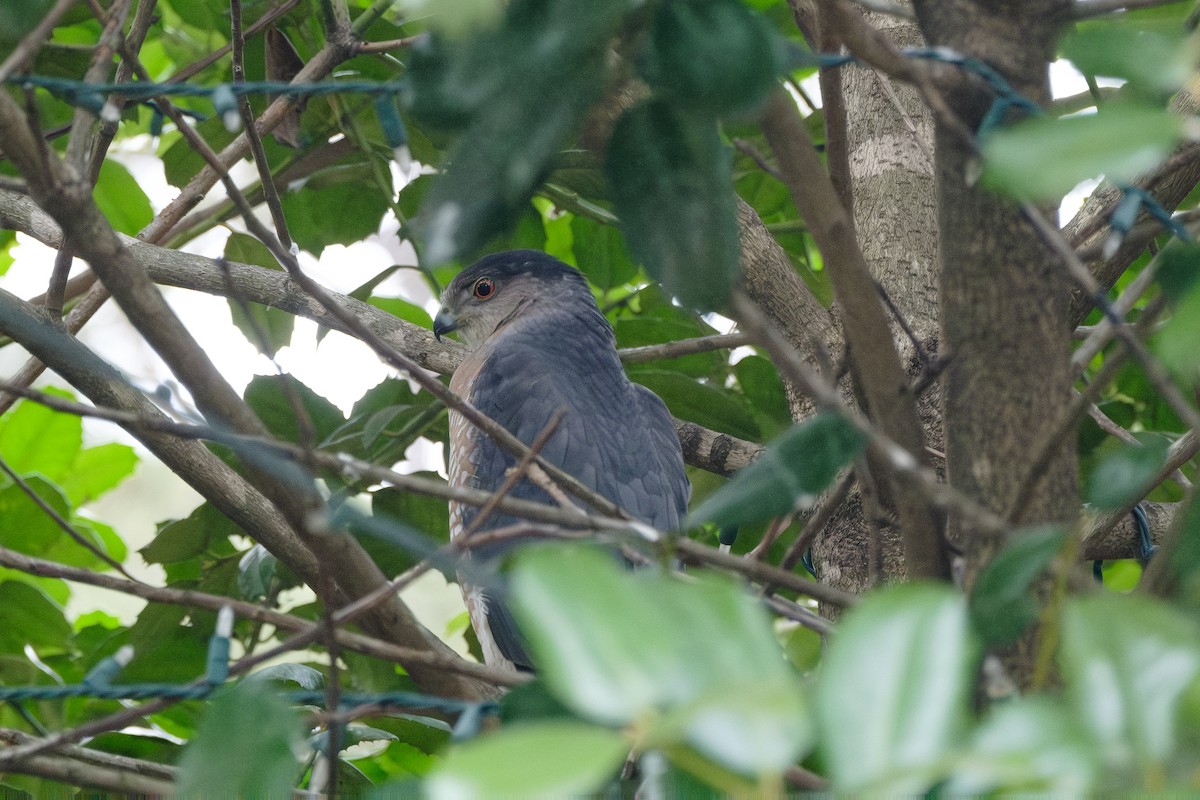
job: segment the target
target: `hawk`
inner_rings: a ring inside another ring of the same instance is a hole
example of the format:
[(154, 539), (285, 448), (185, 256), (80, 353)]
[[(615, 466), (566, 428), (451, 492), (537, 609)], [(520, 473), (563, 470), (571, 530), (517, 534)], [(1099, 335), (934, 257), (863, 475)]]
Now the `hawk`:
[[(470, 352), (451, 378), (450, 388), (529, 445), (560, 409), (565, 411), (558, 426), (541, 451), (541, 456), (659, 531), (677, 529), (686, 512), (690, 489), (677, 436), (665, 404), (655, 393), (629, 380), (618, 359), (613, 331), (599, 309), (585, 278), (574, 268), (540, 251), (520, 250), (489, 255), (459, 274), (443, 292), (433, 331), (437, 337), (457, 330)], [(450, 485), (496, 491), (517, 460), (451, 409), (449, 469)], [(532, 671), (533, 664), (512, 618), (495, 590), (463, 585), (464, 597), (487, 664)], [(478, 508), (450, 502), (450, 537), (459, 537), (477, 515)], [(524, 479), (509, 492), (512, 497), (552, 504), (549, 494)], [(513, 517), (495, 512), (479, 530), (493, 529), (518, 522)], [(472, 555), (481, 563), (494, 562), (504, 554), (477, 548)]]

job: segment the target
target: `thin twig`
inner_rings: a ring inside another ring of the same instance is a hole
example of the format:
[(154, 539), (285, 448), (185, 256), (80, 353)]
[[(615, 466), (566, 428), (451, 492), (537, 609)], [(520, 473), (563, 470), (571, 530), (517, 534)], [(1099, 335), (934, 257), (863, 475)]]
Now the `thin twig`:
[(405, 49), (411, 46), (420, 39), (419, 35), (395, 39), (361, 43), (358, 48), (359, 54), (376, 54), (385, 53), (400, 49)]
[(617, 351), (622, 363), (638, 363), (675, 358), (724, 349), (730, 349), (750, 344), (752, 339), (746, 334), (739, 331), (727, 334), (719, 334), (680, 340), (659, 344), (625, 348)]
[(1102, 307), (1114, 326), (1114, 333), (1138, 363), (1149, 382), (1187, 426), (1194, 430), (1200, 430), (1200, 412), (1186, 400), (1161, 363), (1151, 355), (1142, 342), (1131, 331), (1129, 327), (1104, 299), (1102, 289), (1085, 265), (1078, 258), (1058, 229), (1049, 223), (1044, 214), (1034, 204), (1026, 202), (1021, 207), (1022, 213), (1034, 226), (1043, 240), (1062, 260), (1070, 275), (1082, 289)]
[[(279, 242), (285, 247), (290, 248), (292, 243), (287, 223), (262, 142), (247, 95), (241, 95), (238, 104), (239, 111), (249, 144), (253, 162), (259, 174), (263, 196), (269, 210)], [(241, 0), (230, 0), (232, 22), (233, 76), (235, 83), (245, 83), (244, 51), (245, 40), (241, 16)]]

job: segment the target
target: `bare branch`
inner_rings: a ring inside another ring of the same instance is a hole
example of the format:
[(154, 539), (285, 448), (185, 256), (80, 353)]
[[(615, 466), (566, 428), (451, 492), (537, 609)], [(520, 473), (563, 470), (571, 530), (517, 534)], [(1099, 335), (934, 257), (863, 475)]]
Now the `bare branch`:
[(727, 334), (719, 334), (682, 340), (661, 344), (627, 348), (617, 351), (623, 363), (641, 363), (658, 360), (664, 360), (722, 349), (728, 349), (747, 345), (752, 341), (745, 333), (735, 332)]

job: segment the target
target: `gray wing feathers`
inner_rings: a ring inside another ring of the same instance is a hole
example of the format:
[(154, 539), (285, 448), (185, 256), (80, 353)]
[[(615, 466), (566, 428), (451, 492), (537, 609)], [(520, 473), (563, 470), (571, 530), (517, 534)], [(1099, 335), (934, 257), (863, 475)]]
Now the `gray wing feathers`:
[[(674, 426), (663, 402), (647, 388), (629, 382), (613, 350), (611, 333), (602, 321), (549, 316), (540, 324), (529, 324), (495, 342), (473, 383), (472, 403), (528, 444), (542, 431), (560, 407), (565, 412), (554, 435), (541, 450), (544, 457), (639, 518), (659, 529), (676, 529), (685, 514), (690, 491)], [(488, 491), (498, 487), (516, 460), (473, 428), (470, 434), (479, 449), (473, 484)], [(488, 612), (490, 627), (500, 649), (509, 659), (528, 667), (526, 650), (504, 606), (493, 597)], [(513, 488), (510, 496), (546, 503), (552, 502), (545, 492), (525, 480)], [(517, 521), (499, 513), (488, 519), (485, 528), (495, 528)], [(499, 557), (505, 548), (475, 554), (484, 560)], [(469, 524), (477, 510), (464, 508), (464, 525)]]

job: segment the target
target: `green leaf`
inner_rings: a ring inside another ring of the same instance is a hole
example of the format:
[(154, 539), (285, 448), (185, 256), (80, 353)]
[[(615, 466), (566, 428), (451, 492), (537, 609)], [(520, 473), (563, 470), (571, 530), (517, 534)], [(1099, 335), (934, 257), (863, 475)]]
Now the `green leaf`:
[(154, 213), (148, 198), (137, 181), (126, 168), (110, 158), (103, 161), (93, 195), (97, 206), (115, 230), (128, 235), (135, 235), (153, 219)]
[(1123, 78), (1135, 86), (1155, 92), (1169, 94), (1178, 90), (1190, 78), (1194, 54), (1182, 27), (1171, 33), (1159, 30), (1144, 30), (1128, 19), (1098, 21), (1082, 25), (1066, 35), (1060, 44), (1061, 55), (1072, 61), (1079, 70), (1087, 75)]
[(256, 600), (268, 595), (272, 579), (275, 577), (278, 565), (277, 559), (260, 544), (255, 544), (238, 562), (238, 587), (242, 597), (249, 600)]
[(729, 579), (700, 573), (685, 581), (675, 576), (622, 570), (611, 555), (582, 547), (548, 547), (527, 548), (519, 557), (512, 579), (513, 607), (547, 686), (556, 698), (583, 717), (606, 725), (623, 725), (647, 717), (652, 711), (665, 712), (659, 726), (646, 735), (658, 748), (682, 743), (737, 771), (753, 774), (778, 773), (809, 746), (808, 715), (793, 672), (784, 660), (762, 608)]
[[(665, 319), (652, 316), (619, 317), (613, 326), (619, 348), (638, 347), (666, 343), (708, 334), (692, 320)], [(715, 351), (668, 359), (660, 359), (645, 365), (630, 365), (631, 372), (636, 374), (679, 373), (695, 378), (704, 378), (725, 373), (727, 365), (724, 353)], [(742, 425), (752, 424), (752, 420), (746, 420)], [(741, 407), (740, 412), (745, 414), (745, 409)]]
[(244, 394), (246, 401), (256, 413), (274, 436), (287, 442), (300, 442), (302, 424), (292, 403), (293, 398), (299, 403), (306, 423), (311, 425), (315, 436), (315, 445), (345, 423), (345, 417), (337, 406), (291, 376), (277, 375), (260, 375), (254, 377), (248, 385)]
[(68, 473), (59, 480), (59, 485), (67, 495), (72, 505), (78, 506), (93, 501), (120, 483), (133, 472), (139, 460), (135, 450), (126, 444), (109, 443), (84, 449), (79, 451)]
[(1088, 502), (1099, 508), (1112, 509), (1121, 507), (1142, 497), (1151, 485), (1151, 481), (1164, 464), (1169, 444), (1164, 437), (1155, 435), (1143, 435), (1138, 445), (1122, 444), (1100, 462), (1088, 481), (1085, 497)]
[(983, 143), (985, 170), (983, 178), (988, 185), (1019, 197), (1050, 200), (1061, 196), (1083, 180), (1103, 174), (1113, 183), (1127, 182), (1154, 166), (1167, 155), (1180, 136), (1180, 119), (1162, 108), (1149, 108), (1128, 104), (1111, 104), (1094, 114), (1059, 119), (1033, 118), (988, 134)]
[(1093, 788), (1098, 766), (1098, 757), (1080, 727), (1059, 703), (1048, 698), (1033, 696), (1010, 703), (993, 705), (988, 716), (974, 733), (967, 753), (958, 758), (949, 781), (943, 785), (941, 795), (948, 797), (989, 796), (993, 793), (1017, 793), (1064, 797), (1084, 795)]
[[(386, 517), (403, 522), (440, 542), (449, 541), (449, 525), (445, 501), (431, 496), (400, 490), (393, 487), (382, 487), (371, 494), (373, 514), (379, 517)], [(435, 473), (421, 473), (422, 477), (429, 479), (438, 479)]]
[(43, 19), (52, 6), (52, 0), (10, 0), (0, 5), (0, 55), (7, 56), (8, 47), (15, 45)]
[[(0, 544), (27, 554), (61, 562), (68, 565), (95, 569), (102, 568), (102, 563), (96, 556), (63, 530), (56, 522), (17, 485), (11, 483), (0, 490)], [(58, 486), (36, 475), (24, 479), (27, 485), (42, 501), (70, 523), (75, 532), (101, 552), (105, 552), (119, 560), (125, 556), (124, 544), (109, 527), (101, 523), (74, 515), (65, 495)]]
[[(778, 371), (769, 359), (756, 355), (751, 355), (743, 358), (734, 365), (734, 371), (739, 385), (759, 418), (766, 421), (771, 435), (775, 435), (793, 424), (786, 393)], [(760, 420), (760, 428), (765, 425)]]
[[(341, 729), (338, 742), (340, 746), (339, 753), (344, 753), (347, 749), (363, 742), (374, 741), (395, 741), (399, 738), (392, 733), (368, 726), (355, 723), (351, 723)], [(329, 746), (329, 730), (325, 729), (308, 738), (308, 745), (311, 750), (317, 753), (327, 753)]]
[(329, 182), (324, 185), (310, 182), (301, 189), (281, 195), (281, 204), (289, 224), (289, 230), (297, 244), (303, 249), (318, 257), (327, 245), (337, 244), (347, 245), (360, 241), (377, 232), (383, 217), (389, 208), (389, 194), (380, 187), (372, 186), (364, 187), (361, 180), (347, 180), (343, 182)]
[[(270, 358), (274, 358), (279, 349), (290, 343), (294, 327), (295, 317), (290, 313), (246, 301), (240, 301), (231, 297), (229, 302), (232, 320), (251, 345)], [(253, 265), (276, 271), (283, 269), (267, 247), (254, 237), (234, 231), (227, 240), (224, 255), (228, 261)]]
[[(78, 416), (55, 411), (45, 406), (23, 399), (0, 419), (0, 453), (14, 470), (23, 475), (36, 472), (53, 481), (66, 477), (82, 446), (82, 422)], [(47, 393), (72, 400), (74, 395), (59, 389), (49, 389)]]
[(399, 298), (373, 296), (367, 301), (371, 305), (401, 319), (428, 330), (432, 328), (432, 319), (427, 311), (421, 307), (406, 300)]
[(151, 603), (138, 615), (138, 619), (128, 630), (128, 643), (135, 648), (135, 659), (122, 671), (121, 680), (127, 682), (185, 683), (193, 680), (205, 671), (208, 643), (215, 626), (215, 613)]
[(1200, 352), (1195, 345), (1200, 339), (1200, 285), (1193, 288), (1174, 304), (1173, 314), (1162, 330), (1153, 339), (1153, 349), (1166, 366), (1183, 380), (1189, 382), (1195, 381), (1200, 367)]
[(0, 582), (0, 653), (20, 653), (27, 644), (35, 648), (50, 647), (64, 648), (72, 627), (65, 618), (63, 609), (36, 588), (26, 583), (9, 580)]
[[(196, 151), (185, 138), (178, 136), (162, 154), (164, 173), (169, 184), (177, 188), (183, 189), (193, 177), (206, 166), (205, 158)], [(237, 134), (226, 130), (218, 114), (195, 124), (195, 130), (213, 149), (219, 151), (233, 141)]]
[(638, 274), (637, 265), (633, 263), (620, 230), (613, 226), (602, 224), (586, 217), (575, 215), (570, 220), (576, 265), (592, 284), (604, 290), (625, 284), (633, 280)]
[(760, 433), (744, 397), (711, 383), (703, 383), (681, 373), (652, 368), (638, 367), (630, 370), (630, 379), (650, 389), (664, 401), (673, 415), (739, 438), (754, 440), (758, 438)]
[(619, 733), (582, 723), (566, 720), (522, 724), (479, 738), (453, 749), (427, 778), (424, 787), (427, 795), (436, 800), (453, 800), (482, 797), (564, 797), (584, 795), (597, 790), (617, 773), (630, 748)]
[(711, 119), (686, 115), (662, 102), (641, 103), (625, 113), (617, 123), (609, 143), (605, 167), (613, 192), (613, 199), (633, 255), (644, 263), (650, 274), (685, 305), (704, 310), (723, 310), (738, 276), (739, 242), (732, 182), (731, 157)]
[(238, 529), (210, 503), (203, 503), (191, 512), (187, 518), (180, 520), (172, 520), (160, 525), (157, 534), (153, 540), (138, 551), (148, 563), (169, 564), (188, 560), (205, 552), (213, 536), (229, 535)]
[(1200, 243), (1186, 242), (1173, 238), (1161, 251), (1157, 258), (1159, 265), (1155, 279), (1172, 305), (1176, 306), (1194, 293), (1194, 287), (1200, 286)]
[(285, 798), (292, 794), (293, 782), (301, 772), (292, 752), (299, 735), (299, 717), (269, 686), (261, 682), (249, 681), (219, 691), (213, 698), (194, 738), (185, 750), (179, 765), (178, 792), (180, 796)]
[(832, 481), (840, 469), (858, 457), (866, 444), (863, 435), (835, 413), (823, 412), (794, 427), (770, 443), (758, 460), (741, 470), (724, 486), (692, 512), (689, 518), (690, 527), (709, 522), (722, 528), (754, 522), (785, 514), (800, 506), (809, 505)]
[(1063, 547), (1068, 532), (1058, 526), (1048, 526), (1015, 532), (1010, 543), (982, 570), (972, 590), (969, 603), (972, 625), (988, 646), (997, 647), (1014, 641), (1037, 620), (1040, 608), (1030, 594), (1033, 582), (1043, 573)]
[(768, 21), (763, 17), (753, 13), (739, 0), (693, 0), (689, 2), (658, 3), (651, 27), (651, 55), (650, 82), (660, 88), (669, 101), (709, 114), (748, 113), (764, 101), (783, 65), (783, 55)]
[(1106, 764), (1117, 770), (1133, 765), (1152, 773), (1175, 751), (1181, 699), (1200, 677), (1200, 633), (1194, 620), (1159, 602), (1143, 597), (1103, 593), (1072, 599), (1063, 612), (1060, 660), (1068, 695)]
[(513, 224), (527, 208), (533, 191), (549, 172), (553, 159), (603, 89), (608, 45), (633, 4), (625, 0), (596, 0), (583, 8), (572, 4), (526, 0), (509, 5), (503, 25), (454, 42), (438, 36), (414, 51), (410, 69), (412, 111), (435, 126), (466, 130), (451, 154), (449, 170), (438, 179), (422, 209), (426, 258), (435, 264), (468, 254)]
[(878, 792), (897, 796), (923, 793), (940, 779), (946, 757), (961, 740), (972, 695), (978, 648), (970, 633), (965, 599), (947, 586), (906, 584), (871, 594), (844, 617), (828, 649), (819, 675), (816, 696), (821, 748), (835, 792)]

